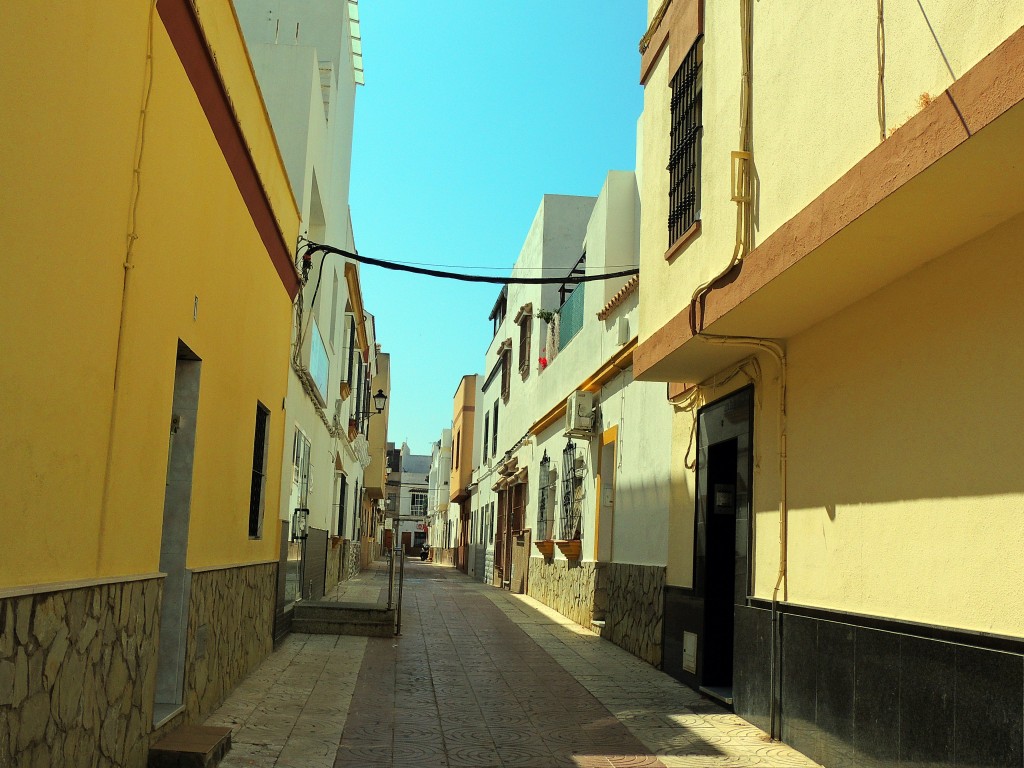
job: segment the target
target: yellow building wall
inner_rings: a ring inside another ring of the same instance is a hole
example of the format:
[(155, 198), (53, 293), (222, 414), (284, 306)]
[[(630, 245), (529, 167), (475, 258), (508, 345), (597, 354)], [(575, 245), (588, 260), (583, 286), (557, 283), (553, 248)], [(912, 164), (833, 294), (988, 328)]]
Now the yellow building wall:
[[(282, 440), (281, 403), (286, 387), (290, 303), (159, 18), (154, 17), (152, 86), (144, 142), (134, 262), (128, 296), (119, 405), (114, 436), (107, 515), (101, 520), (135, 140), (143, 91), (148, 7), (126, 2), (74, 6), (56, 2), (11, 5), (0, 28), (0, 88), (6, 103), (0, 158), (5, 180), (0, 220), (10, 272), (0, 310), (6, 353), (0, 369), (0, 407), (5, 419), (0, 442), (0, 503), (8, 545), (0, 565), (0, 585), (5, 587), (158, 571), (176, 344), (179, 337), (203, 359), (195, 455), (188, 566), (195, 567), (276, 559), (278, 542), (271, 503), (262, 541), (249, 541), (247, 528), (256, 399), (271, 411), (268, 467), (279, 466)], [(285, 238), (294, 238), (298, 217), (284, 205)], [(266, 499), (278, 498), (280, 478), (268, 473)], [(39, 54), (38, 33), (44, 20), (48, 52)]]
[[(1024, 633), (1024, 604), (1017, 598), (1024, 573), (1023, 481), (1019, 470), (1024, 412), (1019, 383), (1024, 376), (1024, 349), (1005, 330), (1024, 327), (1019, 288), (1024, 279), (1018, 244), (1024, 239), (1024, 216), (1020, 216), (932, 261), (787, 341), (788, 544), (787, 586), (778, 598), (798, 604), (1013, 636)], [(778, 364), (768, 355), (758, 355), (755, 397), (753, 500), (753, 597), (771, 600), (778, 574), (780, 543), (779, 405)], [(692, 586), (694, 472), (685, 465), (695, 454), (691, 413), (678, 410), (674, 420), (673, 489), (667, 584)], [(743, 374), (724, 386), (714, 386), (732, 373), (727, 369), (703, 387), (701, 403), (711, 403), (750, 382)]]
[(371, 383), (371, 393), (381, 390), (388, 396), (383, 413), (378, 416), (372, 416), (369, 421), (369, 451), (371, 460), (364, 473), (364, 483), (368, 493), (373, 492), (372, 498), (384, 498), (387, 478), (387, 437), (390, 407), (390, 355), (385, 353), (377, 353), (377, 372)]
[(1004, 332), (1024, 326), (1019, 290), (1024, 280), (1018, 245), (1024, 237), (1024, 217), (1020, 217), (928, 264), (790, 341), (789, 451), (790, 483), (789, 599), (793, 602), (1012, 635), (1024, 632), (1024, 605), (1018, 597), (1024, 574), (1024, 528), (1021, 524), (1024, 484), (1020, 470), (1024, 408), (1019, 382), (1024, 374), (1024, 347)]
[(778, 576), (780, 550), (779, 511), (781, 476), (779, 434), (780, 384), (780, 366), (774, 357), (751, 349), (750, 357), (717, 375), (703, 385), (693, 408), (681, 407), (686, 398), (678, 397), (673, 419), (673, 431), (671, 481), (671, 502), (666, 583), (673, 586), (693, 587), (695, 527), (697, 434), (694, 427), (697, 410), (724, 398), (742, 388), (754, 383), (754, 462), (752, 480), (753, 498), (752, 502), (755, 524), (752, 548), (751, 577), (755, 596), (770, 599)]
[[(453, 401), (452, 445), (453, 457), (450, 479), (450, 491), (452, 499), (465, 490), (472, 480), (474, 445), (475, 415), (477, 378), (474, 374), (462, 378)], [(456, 439), (461, 433), (461, 440)], [(458, 448), (458, 459), (455, 453)]]
[[(879, 114), (878, 21), (877, 4), (808, 3), (795, 0), (753, 4), (753, 85), (752, 142), (756, 174), (753, 247), (767, 238), (882, 141)], [(639, 336), (642, 343), (689, 304), (695, 288), (719, 274), (729, 263), (736, 242), (736, 203), (731, 201), (730, 152), (739, 148), (739, 121), (741, 72), (740, 3), (705, 2), (701, 233), (670, 263), (663, 258), (668, 247), (668, 160), (670, 134), (669, 41), (646, 81), (643, 113), (638, 123), (642, 236), (641, 263), (646, 278), (641, 285)], [(918, 3), (885, 4), (884, 126), (889, 133), (922, 109), (922, 98), (936, 98), (954, 81), (945, 60), (958, 78), (1024, 24), (1024, 5), (1012, 0), (998, 0), (980, 5), (948, 0), (925, 3), (927, 18)], [(648, 3), (649, 18), (661, 3)]]

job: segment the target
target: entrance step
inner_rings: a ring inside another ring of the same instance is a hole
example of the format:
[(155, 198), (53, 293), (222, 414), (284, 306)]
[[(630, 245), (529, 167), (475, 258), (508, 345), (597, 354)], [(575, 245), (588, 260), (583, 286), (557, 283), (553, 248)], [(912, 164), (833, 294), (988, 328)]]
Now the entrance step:
[(349, 635), (376, 637), (389, 637), (394, 635), (395, 621), (395, 610), (377, 603), (336, 602), (319, 601), (297, 603), (294, 608), (292, 627), (294, 633)]
[(214, 768), (231, 748), (231, 728), (188, 725), (179, 727), (151, 747), (149, 753), (148, 768)]
[(700, 686), (698, 691), (721, 703), (730, 707), (733, 705), (733, 691), (731, 686), (727, 687), (723, 686)]

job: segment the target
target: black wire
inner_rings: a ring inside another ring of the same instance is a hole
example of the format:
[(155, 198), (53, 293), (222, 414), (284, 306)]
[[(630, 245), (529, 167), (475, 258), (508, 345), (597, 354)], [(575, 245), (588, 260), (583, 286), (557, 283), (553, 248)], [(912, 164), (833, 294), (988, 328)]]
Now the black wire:
[(317, 251), (338, 255), (363, 263), (388, 269), (465, 282), (484, 283), (505, 285), (514, 284), (571, 284), (605, 280), (638, 275), (638, 267), (610, 273), (585, 275), (568, 275), (564, 277), (507, 277), (483, 275), (473, 275), (430, 269), (376, 259), (326, 245), (306, 240), (304, 245), (307, 249), (306, 255), (310, 256)]

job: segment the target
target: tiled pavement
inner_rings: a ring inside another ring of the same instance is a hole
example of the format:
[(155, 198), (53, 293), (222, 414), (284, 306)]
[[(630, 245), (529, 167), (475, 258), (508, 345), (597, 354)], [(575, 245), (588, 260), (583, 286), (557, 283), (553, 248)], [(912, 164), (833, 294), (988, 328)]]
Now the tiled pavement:
[[(815, 766), (812, 762), (641, 661), (531, 599), (484, 586), (447, 567), (409, 561), (406, 573), (402, 637), (394, 639), (293, 635), (239, 687), (206, 724), (232, 726), (234, 747), (221, 766), (340, 768), (404, 767), (573, 766), (580, 768), (626, 766)], [(359, 601), (386, 600), (386, 572), (378, 565), (332, 592), (328, 599)]]

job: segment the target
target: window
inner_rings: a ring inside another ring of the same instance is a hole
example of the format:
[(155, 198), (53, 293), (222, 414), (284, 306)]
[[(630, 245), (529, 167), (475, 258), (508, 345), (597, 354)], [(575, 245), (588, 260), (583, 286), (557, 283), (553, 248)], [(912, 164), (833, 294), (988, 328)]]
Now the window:
[(531, 347), (533, 322), (532, 303), (522, 306), (515, 320), (519, 326), (519, 353), (518, 368), (521, 375), (524, 380), (528, 377), (530, 370)]
[(254, 439), (248, 532), (249, 538), (262, 538), (262, 524), (265, 500), (266, 469), (269, 435), (269, 410), (257, 401), (254, 435)]
[(488, 456), (488, 452), (490, 437), (489, 431), (490, 423), (490, 413), (485, 413), (483, 432), (482, 451), (482, 463), (486, 463)]
[(493, 335), (496, 336), (505, 317), (507, 302), (507, 286), (504, 286), (499, 294), (499, 296), (490, 313), (489, 318), (493, 324)]
[(347, 500), (347, 479), (345, 475), (341, 473), (340, 477), (339, 506), (337, 532), (337, 536), (344, 536), (345, 526), (345, 520)]
[(411, 514), (418, 516), (425, 516), (427, 511), (427, 492), (421, 489), (411, 491)]
[(336, 350), (337, 320), (337, 314), (339, 290), (339, 281), (336, 271), (333, 276), (332, 294), (331, 301), (331, 313), (329, 335), (332, 350)]
[(298, 506), (306, 508), (310, 488), (310, 457), (311, 447), (310, 442), (300, 430), (296, 428), (293, 445), (293, 483), (297, 484)]
[(540, 469), (538, 487), (537, 540), (553, 540), (554, 529), (554, 494), (557, 481), (557, 471), (550, 466), (550, 460), (545, 450), (543, 458), (540, 463)]
[(461, 428), (456, 434), (456, 443), (454, 459), (454, 467), (456, 470), (459, 468), (461, 448)]
[(499, 402), (496, 400), (493, 407), (492, 430), (492, 444), (491, 455), (494, 456), (497, 454), (498, 446), (498, 414)]
[(578, 283), (558, 311), (559, 322), (558, 351), (562, 351), (582, 328), (584, 320), (585, 283)]
[[(353, 500), (354, 519), (359, 521), (362, 510), (359, 482), (357, 480), (354, 486)], [(357, 530), (356, 537), (358, 540), (359, 534)]]
[(363, 371), (363, 363), (362, 356), (359, 356), (356, 365), (356, 376), (354, 380), (350, 380), (351, 387), (355, 395), (355, 409), (354, 413), (357, 419), (362, 418), (358, 415), (363, 412), (363, 396), (364, 392), (363, 381), (364, 372)]
[(587, 253), (584, 251), (566, 277), (566, 281), (559, 288), (559, 303), (557, 329), (557, 352), (562, 351), (581, 329), (584, 321), (584, 309), (585, 283), (576, 282), (576, 278), (580, 278), (586, 274)]
[(349, 336), (348, 345), (348, 355), (346, 377), (346, 382), (351, 386), (353, 379), (353, 371), (356, 342), (356, 329), (354, 316), (350, 316), (345, 319), (348, 325)]
[(671, 81), (671, 118), (670, 155), (667, 169), (670, 175), (668, 229), (670, 246), (686, 233), (693, 224), (700, 219), (701, 201), (700, 188), (702, 118), (702, 57), (703, 39), (698, 37)]
[(398, 512), (398, 495), (390, 491), (387, 496), (387, 504), (386, 509), (389, 511)]
[(507, 404), (510, 397), (511, 367), (511, 345), (505, 348), (501, 354), (501, 398)]
[(582, 539), (582, 515), (584, 490), (582, 476), (582, 468), (578, 466), (575, 451), (575, 444), (570, 439), (563, 452), (562, 495), (562, 511), (561, 538), (565, 540)]

